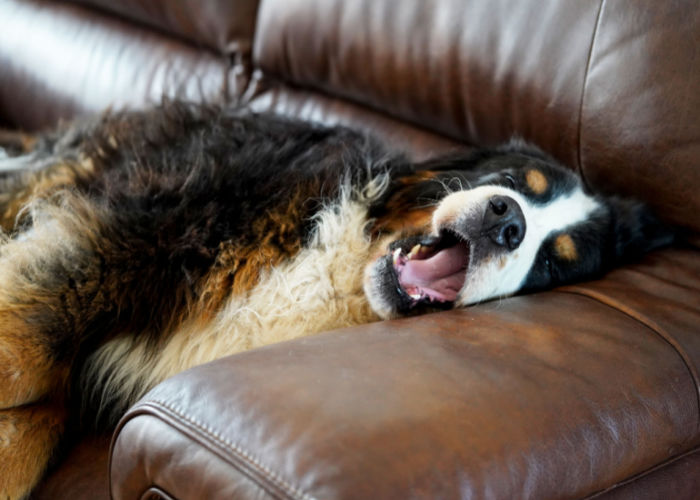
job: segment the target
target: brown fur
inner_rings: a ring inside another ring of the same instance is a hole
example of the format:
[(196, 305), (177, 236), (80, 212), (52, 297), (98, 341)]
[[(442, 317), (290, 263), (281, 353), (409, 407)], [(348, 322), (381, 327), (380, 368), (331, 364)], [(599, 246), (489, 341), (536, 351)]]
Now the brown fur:
[(62, 190), (73, 187), (79, 182), (83, 181), (93, 173), (94, 167), (92, 160), (87, 157), (78, 162), (67, 162), (55, 164), (36, 172), (24, 172), (20, 175), (6, 180), (4, 184), (0, 182), (0, 227), (8, 232), (12, 231), (20, 221), (18, 219), (23, 211), (32, 200), (49, 198)]
[(532, 191), (534, 193), (538, 195), (545, 193), (548, 187), (548, 182), (546, 178), (543, 173), (535, 169), (531, 169), (526, 172), (526, 181), (528, 186)]
[(433, 171), (422, 171), (398, 180), (395, 190), (385, 204), (384, 209), (373, 225), (373, 233), (377, 235), (384, 233), (392, 233), (413, 234), (426, 231), (430, 225), (435, 206), (428, 200), (423, 200), (424, 205), (421, 205), (421, 200), (417, 200), (415, 188), (427, 182), (437, 182), (438, 173)]
[(62, 403), (46, 402), (0, 410), (0, 461), (2, 473), (0, 475), (0, 490), (3, 499), (21, 498), (26, 494), (28, 485), (37, 484), (65, 428), (66, 410)]
[(562, 234), (557, 236), (554, 242), (554, 249), (558, 257), (566, 261), (576, 261), (578, 258), (578, 252), (575, 244), (573, 240), (569, 234)]
[(0, 378), (3, 382), (3, 388), (0, 394), (0, 410), (35, 402), (59, 388), (67, 380), (68, 370), (66, 366), (57, 366), (45, 346), (37, 343), (37, 339), (41, 338), (23, 318), (33, 316), (28, 306), (17, 307), (7, 304), (0, 304), (0, 344), (2, 348), (0, 352)]

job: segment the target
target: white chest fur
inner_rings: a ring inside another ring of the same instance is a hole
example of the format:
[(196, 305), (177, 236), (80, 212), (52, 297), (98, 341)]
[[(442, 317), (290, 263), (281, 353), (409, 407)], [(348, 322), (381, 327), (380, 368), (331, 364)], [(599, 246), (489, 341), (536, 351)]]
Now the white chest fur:
[(366, 233), (368, 200), (372, 197), (343, 195), (338, 202), (324, 209), (316, 216), (317, 226), (309, 244), (292, 260), (274, 268), (247, 294), (230, 297), (220, 311), (207, 322), (199, 318), (191, 318), (169, 336), (166, 344), (161, 346), (157, 356), (153, 356), (144, 342), (138, 340), (138, 336), (126, 335), (115, 338), (100, 348), (89, 360), (84, 381), (86, 386), (99, 391), (103, 407), (112, 400), (133, 401), (163, 379), (188, 368), (231, 354), (253, 348), (341, 327), (373, 321), (379, 318), (371, 309), (363, 291), (363, 272), (374, 245)]

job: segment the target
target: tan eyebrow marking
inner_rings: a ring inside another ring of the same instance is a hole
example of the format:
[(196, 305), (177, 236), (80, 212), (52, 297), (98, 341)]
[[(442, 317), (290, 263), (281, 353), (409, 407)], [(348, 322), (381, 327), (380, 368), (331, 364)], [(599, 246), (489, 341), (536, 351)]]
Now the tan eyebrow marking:
[(536, 169), (531, 169), (526, 172), (526, 181), (528, 186), (534, 193), (539, 195), (543, 193), (547, 190), (548, 186), (548, 182), (546, 178), (542, 172)]
[(573, 240), (569, 234), (561, 234), (555, 239), (554, 244), (554, 249), (558, 257), (564, 260), (569, 261), (574, 261), (578, 259), (578, 254), (576, 246)]

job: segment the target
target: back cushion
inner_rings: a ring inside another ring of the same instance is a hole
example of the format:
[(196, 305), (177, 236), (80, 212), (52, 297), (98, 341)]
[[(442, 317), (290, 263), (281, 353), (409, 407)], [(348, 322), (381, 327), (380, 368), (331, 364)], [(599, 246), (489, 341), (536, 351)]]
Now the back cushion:
[(127, 19), (144, 23), (180, 37), (198, 46), (205, 46), (221, 53), (245, 52), (249, 49), (255, 26), (255, 18), (259, 0), (146, 0), (70, 0), (75, 2), (102, 9), (108, 12), (115, 13)]
[(693, 195), (700, 182), (695, 164), (700, 160), (700, 73), (696, 37), (700, 29), (700, 12), (691, 0), (677, 2), (522, 0), (286, 0), (261, 0), (253, 55), (254, 63), (273, 79), (355, 102), (471, 145), (493, 144), (518, 135), (542, 147), (582, 174), (587, 182), (606, 190), (637, 196), (650, 202), (668, 221), (700, 230), (700, 196)]

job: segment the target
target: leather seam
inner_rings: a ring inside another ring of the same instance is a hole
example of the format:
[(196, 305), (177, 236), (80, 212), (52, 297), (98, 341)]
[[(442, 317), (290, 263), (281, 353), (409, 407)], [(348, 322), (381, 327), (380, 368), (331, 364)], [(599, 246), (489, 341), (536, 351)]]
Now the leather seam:
[(577, 158), (579, 174), (585, 185), (588, 185), (585, 178), (583, 167), (582, 152), (583, 118), (583, 112), (588, 82), (590, 68), (595, 48), (598, 33), (602, 17), (605, 0), (601, 0), (599, 5), (593, 32), (591, 36), (591, 41), (586, 62), (579, 106), (579, 110), (577, 128)]
[(305, 500), (314, 500), (314, 498), (289, 482), (274, 472), (242, 448), (231, 441), (225, 438), (205, 424), (194, 418), (188, 415), (181, 409), (161, 400), (153, 400), (144, 401), (138, 406), (148, 405), (159, 406), (173, 414), (179, 419), (183, 420), (213, 440), (220, 446), (224, 447), (237, 456), (277, 487), (286, 492), (290, 497)]
[(608, 487), (581, 498), (584, 500), (591, 500), (595, 499), (631, 484), (655, 473), (656, 472), (676, 463), (685, 458), (696, 454), (700, 451), (700, 447), (696, 447), (680, 455), (671, 458), (655, 465), (635, 475), (614, 484)]
[(700, 378), (690, 358), (680, 344), (666, 330), (651, 319), (633, 309), (626, 306), (613, 298), (600, 293), (588, 290), (580, 286), (573, 285), (558, 289), (555, 292), (572, 294), (586, 297), (597, 302), (626, 316), (642, 325), (651, 331), (660, 338), (674, 350), (680, 358), (689, 373), (695, 389), (696, 405), (696, 426), (700, 429)]

